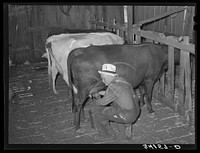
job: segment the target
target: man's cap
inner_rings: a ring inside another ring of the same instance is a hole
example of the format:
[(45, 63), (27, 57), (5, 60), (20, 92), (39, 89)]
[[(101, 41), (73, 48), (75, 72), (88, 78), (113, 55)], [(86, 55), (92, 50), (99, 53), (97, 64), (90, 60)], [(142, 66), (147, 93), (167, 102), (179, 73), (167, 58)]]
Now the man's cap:
[(102, 71), (98, 71), (98, 73), (103, 74), (114, 76), (116, 75), (116, 66), (112, 64), (103, 64), (102, 67)]

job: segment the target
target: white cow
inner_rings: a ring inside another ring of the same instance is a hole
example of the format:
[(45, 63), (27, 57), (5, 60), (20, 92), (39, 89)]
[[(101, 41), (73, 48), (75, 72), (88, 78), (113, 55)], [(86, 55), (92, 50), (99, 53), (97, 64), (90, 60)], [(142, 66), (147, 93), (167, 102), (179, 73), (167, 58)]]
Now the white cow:
[(56, 95), (58, 93), (57, 92), (55, 88), (55, 80), (58, 73), (58, 72), (63, 75), (63, 78), (68, 85), (69, 85), (68, 76), (67, 61), (69, 53), (74, 49), (83, 47), (87, 47), (91, 45), (96, 45), (117, 44), (124, 44), (124, 39), (119, 36), (109, 32), (98, 33), (94, 32), (96, 33), (88, 33), (68, 34), (64, 34), (54, 35), (50, 37), (46, 40), (46, 44), (45, 46), (47, 55), (48, 63), (48, 68), (49, 80), (50, 82), (50, 77), (52, 77), (53, 83), (53, 90)]

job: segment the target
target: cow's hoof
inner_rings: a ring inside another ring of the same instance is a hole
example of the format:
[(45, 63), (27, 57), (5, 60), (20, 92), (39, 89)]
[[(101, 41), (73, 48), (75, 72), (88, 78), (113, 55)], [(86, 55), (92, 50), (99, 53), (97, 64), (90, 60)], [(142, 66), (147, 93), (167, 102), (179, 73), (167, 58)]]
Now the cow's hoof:
[(54, 91), (54, 94), (58, 94), (58, 92), (56, 91)]
[(102, 135), (95, 135), (94, 139), (97, 140), (105, 141), (114, 140), (116, 138), (114, 136), (110, 135), (100, 136)]
[(79, 129), (74, 132), (79, 133), (81, 134), (86, 132), (86, 129), (82, 128)]
[(82, 122), (86, 123), (90, 121), (90, 119), (88, 118), (82, 118), (81, 121)]
[(142, 107), (146, 104), (143, 102), (140, 103), (141, 107)]
[(154, 118), (156, 114), (155, 114), (154, 110), (151, 114), (150, 112), (148, 116), (152, 118)]
[(152, 109), (151, 109), (147, 111), (150, 113), (148, 114), (152, 114), (156, 112)]
[(127, 141), (131, 141), (132, 140), (132, 136), (126, 136), (126, 139)]

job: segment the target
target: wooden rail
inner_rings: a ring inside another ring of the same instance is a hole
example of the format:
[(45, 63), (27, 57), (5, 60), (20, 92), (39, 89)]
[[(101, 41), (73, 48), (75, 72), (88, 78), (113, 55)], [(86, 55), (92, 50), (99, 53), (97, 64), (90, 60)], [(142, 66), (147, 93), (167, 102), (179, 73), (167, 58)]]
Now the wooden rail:
[[(158, 42), (174, 47), (190, 53), (195, 54), (195, 48), (194, 44), (185, 44), (181, 42), (177, 41), (180, 39), (177, 37), (168, 36), (166, 37), (163, 33), (159, 33), (154, 31), (147, 31), (141, 30), (138, 28), (133, 28), (136, 26), (132, 26), (132, 30), (133, 34), (137, 35), (138, 36)], [(94, 24), (111, 28), (127, 32), (127, 28), (123, 25), (119, 24), (114, 25), (111, 23), (104, 22), (92, 20), (90, 20), (91, 24)]]
[(168, 36), (167, 38), (163, 33), (159, 33), (152, 31), (147, 31), (135, 29), (133, 29), (133, 33), (141, 37), (143, 37), (147, 39), (151, 39), (151, 40), (165, 44), (182, 50), (188, 52), (193, 53), (191, 54), (195, 54), (195, 48), (194, 44), (186, 44), (178, 41), (179, 38), (177, 37), (172, 36), (174, 37)]

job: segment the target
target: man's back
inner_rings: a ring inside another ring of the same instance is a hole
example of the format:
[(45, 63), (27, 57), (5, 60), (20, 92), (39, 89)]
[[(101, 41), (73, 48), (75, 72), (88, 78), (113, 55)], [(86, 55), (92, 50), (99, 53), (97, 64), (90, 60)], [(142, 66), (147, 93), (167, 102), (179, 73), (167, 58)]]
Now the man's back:
[(111, 83), (108, 88), (108, 90), (112, 90), (112, 91), (116, 96), (117, 97), (114, 101), (118, 104), (121, 109), (132, 110), (130, 109), (135, 109), (139, 110), (137, 109), (139, 106), (139, 102), (137, 97), (131, 86), (124, 78), (120, 77), (115, 77)]

